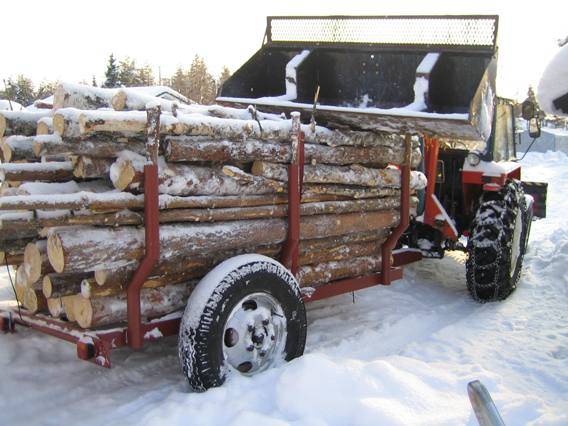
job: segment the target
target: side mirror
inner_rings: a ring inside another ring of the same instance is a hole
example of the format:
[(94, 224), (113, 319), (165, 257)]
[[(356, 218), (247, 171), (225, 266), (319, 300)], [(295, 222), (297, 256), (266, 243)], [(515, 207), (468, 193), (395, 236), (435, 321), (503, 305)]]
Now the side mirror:
[(529, 136), (532, 138), (539, 138), (541, 134), (540, 121), (538, 118), (534, 117), (529, 120), (528, 124), (528, 128)]
[(536, 138), (540, 137), (541, 133), (540, 122), (540, 115), (538, 105), (529, 97), (522, 103), (521, 108), (521, 114), (523, 118), (528, 121), (528, 130), (530, 138)]

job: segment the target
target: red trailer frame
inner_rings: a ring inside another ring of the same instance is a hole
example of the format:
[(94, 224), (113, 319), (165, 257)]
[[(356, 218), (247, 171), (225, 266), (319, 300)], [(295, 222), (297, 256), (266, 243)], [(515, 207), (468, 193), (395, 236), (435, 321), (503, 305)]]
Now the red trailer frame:
[[(88, 331), (61, 319), (55, 319), (42, 314), (34, 314), (16, 309), (0, 310), (0, 331), (15, 332), (16, 323), (75, 344), (78, 358), (109, 368), (111, 367), (111, 350), (127, 345), (134, 349), (140, 349), (145, 341), (155, 340), (162, 336), (174, 335), (178, 333), (182, 312), (178, 312), (144, 322), (142, 320), (140, 305), (140, 292), (144, 281), (159, 258), (160, 252), (159, 233), (158, 174), (157, 158), (158, 154), (160, 107), (148, 108), (147, 141), (148, 164), (144, 165), (144, 207), (145, 255), (127, 289), (127, 326)], [(400, 222), (382, 246), (381, 253), (382, 260), (381, 271), (364, 276), (335, 281), (316, 288), (303, 296), (306, 303), (378, 285), (390, 285), (392, 281), (402, 278), (402, 266), (422, 259), (421, 251), (413, 249), (392, 250), (409, 224), (410, 206), (410, 165), (411, 145), (410, 134), (405, 139), (405, 159), (400, 167), (401, 177), (401, 195)], [(296, 275), (298, 268), (300, 233), (300, 204), (301, 200), (304, 162), (304, 136), (300, 129), (300, 114), (293, 114), (291, 138), (294, 155), (288, 167), (288, 236), (280, 261)]]

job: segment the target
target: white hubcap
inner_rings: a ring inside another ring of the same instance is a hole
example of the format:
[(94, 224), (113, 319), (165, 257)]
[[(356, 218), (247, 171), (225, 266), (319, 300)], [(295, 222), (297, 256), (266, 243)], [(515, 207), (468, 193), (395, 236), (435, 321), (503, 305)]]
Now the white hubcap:
[(225, 362), (229, 367), (246, 375), (251, 375), (264, 370), (282, 361), (287, 336), (286, 319), (280, 303), (271, 295), (259, 292), (248, 295), (238, 302), (229, 315), (224, 328), (223, 339), (223, 350)]

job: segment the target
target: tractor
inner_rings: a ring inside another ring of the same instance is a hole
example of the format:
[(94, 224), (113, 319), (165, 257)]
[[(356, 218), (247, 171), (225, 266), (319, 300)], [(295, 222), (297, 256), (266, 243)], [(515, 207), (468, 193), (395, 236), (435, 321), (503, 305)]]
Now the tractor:
[[(262, 48), (241, 67), (222, 87), (217, 101), (224, 105), (252, 106), (259, 110), (277, 113), (299, 111), (306, 121), (317, 122), (336, 129), (359, 129), (413, 135), (419, 142), (423, 160), (420, 168), (429, 180), (426, 189), (419, 194), (419, 206), (397, 246), (417, 249), (423, 257), (442, 258), (446, 249), (467, 251), (466, 274), (468, 291), (477, 302), (501, 301), (513, 292), (519, 280), (533, 217), (545, 215), (547, 184), (521, 182), (521, 166), (516, 158), (517, 126), (513, 101), (496, 96), (497, 44), (498, 16), (476, 16), (338, 16), (268, 17)], [(539, 137), (538, 107), (528, 100), (523, 105), (523, 117), (529, 123), (531, 136)]]

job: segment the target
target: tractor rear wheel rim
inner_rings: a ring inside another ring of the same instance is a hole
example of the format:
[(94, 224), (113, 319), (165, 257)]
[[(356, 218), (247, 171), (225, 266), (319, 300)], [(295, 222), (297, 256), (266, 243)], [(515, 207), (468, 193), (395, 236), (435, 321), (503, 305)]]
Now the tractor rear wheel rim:
[(241, 299), (234, 307), (227, 318), (224, 328), (223, 337), (223, 352), (225, 363), (228, 367), (245, 375), (253, 375), (283, 361), (284, 350), (287, 338), (286, 319), (284, 312), (280, 304), (274, 297), (267, 293), (258, 292), (250, 294)]

